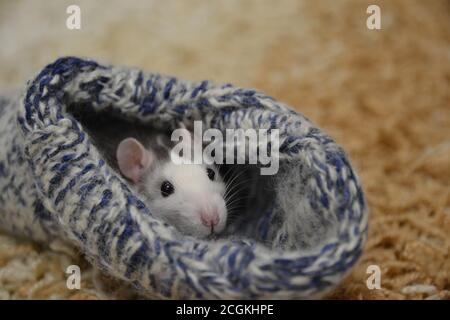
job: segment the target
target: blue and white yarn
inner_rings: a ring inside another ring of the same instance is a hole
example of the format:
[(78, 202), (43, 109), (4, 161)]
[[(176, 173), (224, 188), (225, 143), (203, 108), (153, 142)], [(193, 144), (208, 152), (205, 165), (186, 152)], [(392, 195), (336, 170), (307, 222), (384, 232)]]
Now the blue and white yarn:
[[(131, 283), (142, 293), (158, 298), (283, 299), (318, 297), (338, 283), (360, 256), (367, 234), (367, 208), (360, 184), (342, 149), (329, 137), (302, 116), (272, 98), (254, 90), (236, 88), (230, 85), (216, 86), (210, 82), (190, 83), (171, 77), (102, 65), (90, 60), (68, 57), (57, 60), (43, 69), (28, 85), (22, 99), (0, 99), (0, 228), (44, 243), (56, 238), (65, 240), (78, 247), (93, 264), (110, 274)], [(273, 202), (257, 213), (239, 229), (232, 230), (233, 237), (210, 241), (184, 236), (172, 227), (153, 217), (147, 207), (118, 174), (107, 165), (80, 125), (67, 109), (67, 105), (76, 105), (88, 112), (106, 110), (131, 120), (174, 127), (179, 121), (202, 119), (204, 128), (279, 128), (282, 143), (280, 149), (280, 173), (272, 178)]]

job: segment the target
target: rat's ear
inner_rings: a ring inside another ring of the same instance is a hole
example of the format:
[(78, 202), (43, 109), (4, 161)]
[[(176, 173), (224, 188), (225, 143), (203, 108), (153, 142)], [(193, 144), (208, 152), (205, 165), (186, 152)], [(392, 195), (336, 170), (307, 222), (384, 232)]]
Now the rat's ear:
[(120, 142), (116, 152), (116, 156), (121, 173), (135, 183), (139, 182), (143, 174), (150, 166), (154, 158), (153, 154), (144, 148), (144, 146), (134, 138), (127, 138)]

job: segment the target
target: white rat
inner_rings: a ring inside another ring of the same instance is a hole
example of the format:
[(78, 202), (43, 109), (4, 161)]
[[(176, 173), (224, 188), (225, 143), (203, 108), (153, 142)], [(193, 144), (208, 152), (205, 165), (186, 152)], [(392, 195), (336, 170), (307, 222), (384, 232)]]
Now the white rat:
[(224, 199), (226, 190), (225, 184), (215, 166), (189, 163), (175, 164), (170, 155), (170, 147), (163, 143), (161, 134), (145, 146), (133, 137), (124, 138), (118, 145), (116, 151), (117, 164), (121, 174), (125, 177), (135, 186), (136, 190), (146, 198), (146, 204), (154, 215), (174, 226), (182, 233), (202, 238), (219, 233), (224, 230), (227, 220), (227, 207)]
[[(232, 169), (224, 173), (222, 177), (217, 166), (204, 164), (175, 164), (171, 158), (171, 151), (176, 142), (169, 140), (171, 132), (164, 130), (165, 126), (154, 122), (154, 127), (124, 121), (120, 121), (108, 112), (96, 114), (79, 112), (84, 109), (78, 106), (72, 111), (76, 119), (82, 123), (84, 130), (88, 133), (90, 140), (110, 166), (128, 180), (133, 188), (140, 194), (154, 216), (172, 225), (184, 234), (203, 238), (221, 233), (234, 217), (234, 213), (240, 205)], [(203, 152), (203, 145), (198, 148), (193, 148), (194, 152)], [(230, 179), (230, 183), (225, 183), (224, 178)], [(184, 125), (180, 122), (179, 127), (186, 129)], [(221, 171), (227, 167), (222, 165)], [(192, 139), (192, 131), (188, 130), (190, 134)]]

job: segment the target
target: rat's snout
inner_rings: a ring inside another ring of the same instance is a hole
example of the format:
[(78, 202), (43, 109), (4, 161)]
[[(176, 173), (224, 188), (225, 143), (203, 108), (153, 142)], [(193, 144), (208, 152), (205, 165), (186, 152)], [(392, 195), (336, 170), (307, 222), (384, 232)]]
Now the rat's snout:
[(208, 227), (212, 228), (218, 224), (219, 222), (219, 215), (217, 209), (212, 209), (210, 210), (202, 210), (200, 213), (200, 217), (202, 224)]
[(199, 233), (201, 233), (203, 237), (206, 237), (214, 234), (218, 234), (222, 232), (226, 226), (227, 214), (225, 203), (221, 197), (217, 196), (218, 197), (211, 197), (211, 199), (204, 199), (196, 208), (196, 218), (195, 224), (198, 229)]

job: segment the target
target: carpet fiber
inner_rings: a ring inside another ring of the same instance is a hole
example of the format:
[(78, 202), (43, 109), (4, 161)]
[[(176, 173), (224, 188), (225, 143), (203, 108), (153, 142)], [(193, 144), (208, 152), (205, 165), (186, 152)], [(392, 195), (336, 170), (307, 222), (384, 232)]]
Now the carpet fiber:
[[(368, 242), (362, 259), (347, 278), (329, 297), (336, 299), (450, 299), (450, 1), (436, 0), (358, 1), (312, 1), (282, 0), (275, 6), (271, 0), (169, 1), (128, 1), (124, 8), (121, 1), (77, 1), (81, 8), (82, 30), (65, 29), (67, 0), (49, 5), (46, 1), (0, 1), (0, 90), (4, 92), (23, 86), (26, 80), (46, 64), (63, 55), (87, 56), (114, 64), (133, 66), (195, 81), (206, 79), (259, 89), (293, 106), (334, 137), (347, 151), (363, 182), (371, 212)], [(90, 267), (77, 252), (55, 243), (48, 248), (0, 233), (0, 299), (43, 298), (97, 299), (110, 297), (137, 298), (123, 285), (101, 275)], [(83, 282), (81, 290), (67, 290), (65, 269), (72, 264), (81, 266)], [(366, 29), (366, 8), (370, 3), (381, 6), (382, 30)], [(381, 289), (369, 290), (366, 285), (368, 265), (379, 265), (381, 272)]]

